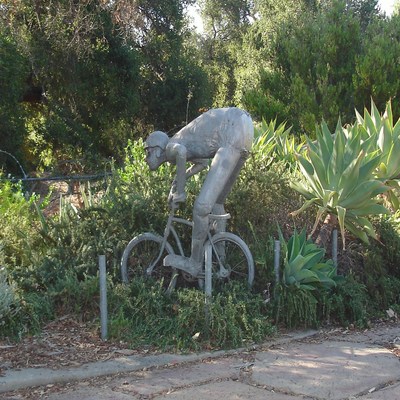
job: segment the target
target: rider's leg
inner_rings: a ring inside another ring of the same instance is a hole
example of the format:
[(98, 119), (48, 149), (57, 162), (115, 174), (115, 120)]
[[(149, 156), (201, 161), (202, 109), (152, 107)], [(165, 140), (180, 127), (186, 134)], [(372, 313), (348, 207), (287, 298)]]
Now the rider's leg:
[[(216, 203), (213, 208), (212, 213), (217, 215), (221, 215), (225, 214), (224, 203), (233, 186), (246, 159), (246, 157), (241, 157), (235, 167), (233, 171), (221, 193)], [(227, 219), (222, 219), (220, 220), (216, 220), (214, 224), (215, 228), (215, 233), (226, 232)], [(224, 263), (226, 252), (225, 246), (223, 241), (220, 242), (215, 245), (218, 255), (219, 259)]]
[(217, 199), (217, 204), (224, 204), (227, 197), (231, 191), (232, 188), (248, 156), (248, 152), (244, 150), (240, 152), (240, 156), (230, 176)]
[[(214, 206), (213, 205), (212, 213), (217, 215), (221, 215), (225, 214), (225, 210), (224, 205), (225, 201), (231, 190), (239, 174), (241, 169), (245, 162), (247, 157), (247, 152), (243, 153), (243, 151), (239, 160), (233, 170), (221, 192)], [(226, 228), (227, 220), (225, 219), (215, 221), (215, 225), (216, 229), (215, 228), (216, 233), (221, 232), (225, 232)]]
[(224, 207), (218, 200), (226, 191), (227, 187), (232, 188), (232, 175), (236, 172), (236, 167), (240, 159), (240, 152), (232, 148), (220, 148), (217, 152), (212, 162), (211, 167), (198, 197), (195, 202), (193, 212), (192, 249), (191, 258), (194, 263), (201, 266), (203, 259), (203, 246), (207, 236), (209, 220), (209, 214), (213, 211), (224, 212)]
[(193, 221), (192, 238), (191, 255), (190, 259), (175, 255), (168, 255), (164, 260), (164, 265), (174, 266), (186, 270), (194, 275), (201, 270), (203, 259), (203, 247), (207, 236), (209, 220), (209, 215), (220, 196), (225, 190), (226, 185), (232, 186), (230, 179), (241, 157), (240, 151), (232, 148), (220, 148), (214, 157), (200, 193), (195, 202), (193, 212)]

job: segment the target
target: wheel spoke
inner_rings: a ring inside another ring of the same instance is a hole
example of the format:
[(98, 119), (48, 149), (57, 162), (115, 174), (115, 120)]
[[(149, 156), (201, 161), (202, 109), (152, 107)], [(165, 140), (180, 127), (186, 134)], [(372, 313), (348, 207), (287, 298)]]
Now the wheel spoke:
[[(254, 266), (251, 254), (245, 243), (238, 237), (230, 233), (225, 233), (216, 234), (213, 239), (213, 256), (212, 260), (213, 276), (219, 277), (218, 282), (223, 283), (231, 280), (235, 280), (251, 286), (254, 276)], [(220, 268), (220, 262), (222, 263), (223, 269)]]
[(166, 255), (173, 251), (167, 247), (161, 253), (161, 247), (163, 240), (161, 237), (150, 233), (140, 235), (132, 240), (125, 249), (121, 263), (122, 280), (127, 283), (138, 277), (149, 276), (157, 280), (163, 280), (163, 287), (167, 290), (172, 290), (174, 287), (176, 282), (175, 269), (163, 266), (163, 260)]

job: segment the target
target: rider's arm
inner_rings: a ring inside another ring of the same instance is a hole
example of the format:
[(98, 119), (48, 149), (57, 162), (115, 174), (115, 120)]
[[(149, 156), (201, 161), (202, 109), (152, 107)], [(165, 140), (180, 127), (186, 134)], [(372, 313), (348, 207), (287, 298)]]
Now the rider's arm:
[(192, 161), (193, 164), (186, 170), (186, 179), (187, 179), (205, 169), (206, 168), (207, 168), (209, 160), (207, 159), (197, 159)]
[(187, 155), (186, 147), (180, 144), (176, 143), (169, 143), (166, 149), (168, 158), (173, 160), (176, 165), (176, 176), (175, 180), (176, 184), (176, 192), (173, 200), (177, 202), (181, 201), (185, 201), (186, 197), (185, 191), (186, 179), (186, 153)]

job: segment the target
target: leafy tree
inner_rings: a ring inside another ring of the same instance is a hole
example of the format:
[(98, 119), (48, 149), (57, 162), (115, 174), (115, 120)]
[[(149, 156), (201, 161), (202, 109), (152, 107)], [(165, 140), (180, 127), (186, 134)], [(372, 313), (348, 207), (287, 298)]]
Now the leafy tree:
[[(280, 26), (275, 45), (274, 67), (282, 71), (286, 79), (290, 98), (290, 109), (291, 121), (297, 130), (306, 131), (313, 131), (316, 124), (324, 118), (332, 128), (336, 123), (337, 117), (340, 113), (344, 121), (349, 121), (353, 115), (354, 105), (352, 85), (353, 72), (355, 67), (355, 60), (361, 45), (361, 33), (360, 20), (343, 0), (333, 0), (319, 9), (316, 13), (303, 13), (294, 21), (290, 21)], [(276, 97), (282, 96), (278, 92)]]
[(241, 67), (237, 72), (237, 84), (236, 98), (244, 107), (252, 111), (255, 116), (269, 119), (276, 117), (279, 123), (287, 119), (296, 131), (309, 132), (324, 118), (330, 127), (334, 128), (339, 113), (345, 121), (351, 121), (355, 104), (353, 78), (356, 62), (356, 57), (360, 54), (364, 33), (372, 22), (380, 16), (376, 0), (345, 1), (340, 0), (290, 2), (277, 3), (264, 0), (256, 3), (259, 17), (252, 25), (244, 39), (244, 49), (241, 53)]
[(0, 170), (4, 168), (5, 170), (20, 174), (21, 172), (16, 163), (6, 152), (11, 154), (18, 159), (21, 159), (21, 148), (26, 132), (24, 124), (24, 118), (25, 112), (23, 107), (20, 102), (23, 96), (27, 86), (26, 79), (28, 75), (29, 67), (26, 58), (19, 52), (17, 47), (12, 38), (0, 31), (0, 116), (0, 151)]
[(198, 61), (193, 58), (189, 49), (184, 49), (185, 39), (188, 34), (186, 30), (185, 8), (194, 1), (189, 0), (179, 1), (180, 0), (154, 2), (150, 0), (143, 0), (139, 1), (126, 1), (137, 26), (133, 30), (131, 20), (122, 19), (121, 25), (125, 28), (125, 32), (134, 42), (141, 55), (141, 82), (140, 89), (141, 111), (141, 118), (155, 126), (159, 129), (170, 130), (181, 125), (186, 122), (187, 107), (189, 98), (189, 114), (192, 118), (197, 115), (195, 110), (200, 107), (203, 97), (203, 87), (205, 87), (205, 76), (198, 65)]
[(212, 86), (213, 98), (213, 106), (225, 106), (235, 104), (234, 95), (236, 87), (235, 72), (238, 66), (238, 55), (242, 49), (242, 37), (249, 27), (253, 11), (252, 2), (245, 0), (232, 0), (228, 1), (214, 0), (204, 0), (200, 2), (201, 12), (204, 22), (205, 34), (202, 40), (201, 46), (202, 50), (202, 64), (207, 73)]
[(203, 104), (207, 86), (206, 77), (190, 50), (184, 48), (184, 39), (188, 33), (185, 29), (184, 9), (192, 0), (155, 2), (148, 0), (135, 1), (107, 2), (100, 0), (86, 0), (79, 2), (59, 0), (47, 4), (24, 0), (20, 2), (4, 2), (0, 10), (1, 30), (8, 30), (16, 42), (16, 46), (30, 63), (28, 70), (19, 76), (22, 81), (29, 79), (29, 91), (37, 93), (35, 101), (26, 103), (28, 133), (24, 145), (26, 159), (31, 159), (34, 164), (51, 164), (59, 157), (74, 157), (89, 154), (98, 154), (102, 156), (117, 156), (129, 137), (142, 135), (150, 129), (150, 123), (160, 129), (168, 130), (197, 115), (197, 109)]
[(39, 89), (41, 96), (27, 103), (29, 118), (26, 124), (31, 129), (24, 149), (30, 153), (45, 150), (36, 148), (39, 142), (46, 149), (70, 156), (75, 156), (88, 150), (106, 156), (112, 154), (115, 149), (125, 144), (127, 138), (118, 138), (118, 128), (129, 123), (133, 115), (138, 112), (138, 84), (139, 66), (137, 53), (132, 46), (115, 33), (115, 27), (112, 22), (110, 13), (102, 7), (102, 2), (91, 0), (80, 2), (73, 2), (58, 0), (48, 4), (25, 1), (8, 3), (2, 10), (2, 23), (12, 34), (21, 50), (30, 61), (30, 70), (23, 78), (30, 76), (30, 90)]
[(254, 3), (253, 13), (254, 19), (248, 30), (244, 33), (242, 47), (237, 53), (238, 67), (235, 71), (236, 84), (235, 97), (235, 102), (250, 111), (256, 118), (269, 120), (274, 119), (281, 123), (288, 118), (289, 108), (288, 109), (289, 100), (287, 88), (287, 80), (280, 70), (274, 66), (272, 62), (275, 52), (273, 45), (277, 40), (278, 28), (287, 21), (297, 18), (302, 13), (309, 9), (313, 10), (316, 6), (315, 1), (284, 1), (258, 0)]
[(398, 0), (394, 3), (393, 15), (399, 15), (400, 13), (400, 1)]
[(384, 109), (386, 102), (392, 98), (392, 106), (395, 119), (400, 116), (400, 84), (398, 77), (400, 74), (400, 66), (398, 61), (400, 56), (400, 15), (392, 15), (392, 18), (383, 20), (377, 20), (369, 26), (366, 31), (361, 53), (357, 56), (355, 69), (354, 80), (356, 105), (359, 110), (369, 104), (372, 97), (378, 109)]

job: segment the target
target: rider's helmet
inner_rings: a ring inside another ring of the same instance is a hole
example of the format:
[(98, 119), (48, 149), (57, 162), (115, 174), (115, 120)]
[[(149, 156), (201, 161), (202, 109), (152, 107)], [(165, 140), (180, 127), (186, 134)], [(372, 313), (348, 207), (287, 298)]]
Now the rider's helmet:
[(149, 135), (145, 142), (145, 149), (148, 148), (158, 147), (162, 149), (164, 151), (169, 141), (167, 134), (161, 131), (155, 131)]

